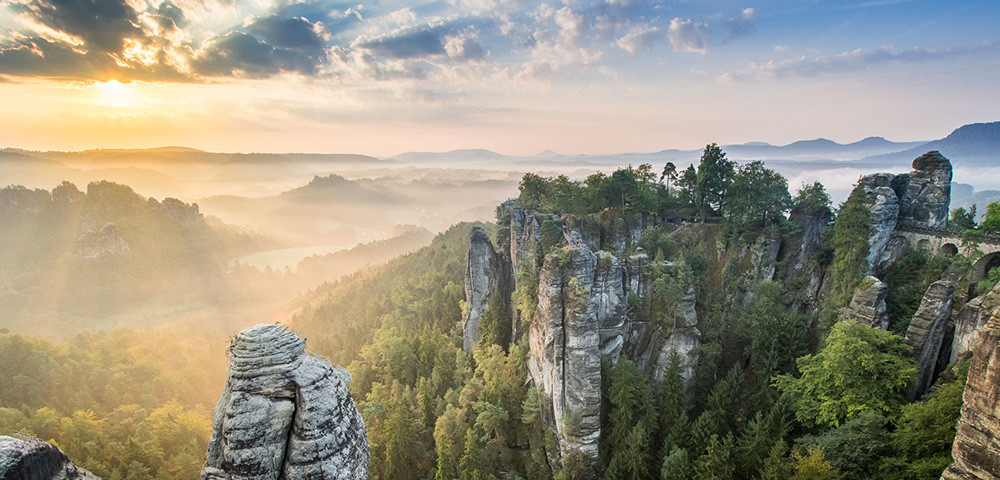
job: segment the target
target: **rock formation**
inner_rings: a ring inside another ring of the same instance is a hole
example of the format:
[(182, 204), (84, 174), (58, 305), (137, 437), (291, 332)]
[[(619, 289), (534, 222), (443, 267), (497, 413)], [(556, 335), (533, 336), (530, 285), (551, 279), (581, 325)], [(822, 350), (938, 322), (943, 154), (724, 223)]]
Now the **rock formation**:
[(888, 286), (874, 277), (869, 276), (863, 282), (868, 285), (857, 290), (848, 306), (842, 311), (840, 321), (853, 319), (864, 324), (884, 329), (888, 328), (889, 319), (887, 311), (886, 299), (888, 292)]
[[(465, 282), (466, 299), (468, 312), (463, 319), (463, 350), (468, 354), (481, 338), (480, 324), (492, 301), (493, 307), (502, 310), (496, 314), (501, 318), (507, 320), (511, 318), (509, 301), (512, 290), (512, 281), (509, 265), (500, 254), (495, 251), (489, 237), (481, 227), (475, 227), (470, 234), (470, 245)], [(503, 328), (509, 329), (511, 326), (504, 324)]]
[(58, 448), (37, 438), (23, 435), (13, 436), (0, 436), (0, 480), (101, 480), (88, 471), (79, 468)]
[(995, 309), (985, 316), (988, 318), (975, 348), (963, 396), (963, 403), (952, 452), (954, 462), (942, 473), (941, 480), (1000, 480), (1000, 310)]
[(202, 480), (243, 479), (287, 479), (310, 478), (337, 479), (367, 479), (368, 448), (364, 424), (348, 392), (350, 376), (344, 368), (333, 368), (326, 359), (306, 353), (305, 341), (282, 326), (261, 323), (239, 333), (230, 344), (230, 369), (225, 388), (216, 408), (206, 462), (201, 475)]
[(912, 164), (914, 171), (908, 174), (898, 175), (898, 184), (894, 187), (899, 198), (899, 221), (934, 228), (946, 228), (949, 215), (950, 195), (953, 172), (951, 162), (937, 151), (930, 151), (915, 159)]
[(891, 174), (878, 174), (872, 178), (876, 187), (869, 189), (869, 184), (865, 184), (869, 207), (871, 211), (871, 226), (869, 242), (870, 248), (867, 258), (869, 266), (869, 273), (877, 272), (880, 265), (884, 263), (882, 256), (891, 239), (898, 221), (899, 207), (899, 200), (892, 188), (882, 185)]
[(789, 255), (789, 260), (786, 265), (790, 272), (803, 269), (815, 251), (820, 242), (822, 233), (831, 223), (833, 216), (829, 208), (824, 207), (815, 209), (799, 208), (793, 210), (789, 216), (789, 220), (798, 226), (801, 232), (799, 248)]
[(934, 375), (946, 330), (951, 314), (955, 284), (947, 281), (937, 281), (932, 284), (926, 292), (917, 311), (914, 315), (906, 332), (905, 339), (907, 344), (913, 348), (913, 353), (919, 365), (916, 384), (909, 397), (912, 400), (920, 397), (929, 390), (934, 380)]
[(951, 364), (956, 362), (962, 354), (972, 350), (979, 338), (981, 332), (993, 312), (1000, 308), (1000, 282), (991, 291), (966, 303), (955, 317), (954, 321), (955, 327), (950, 359)]
[(589, 297), (594, 283), (597, 258), (586, 245), (575, 248), (567, 248), (563, 254), (569, 256), (567, 264), (563, 267), (558, 253), (546, 255), (540, 275), (537, 313), (528, 333), (530, 352), (528, 364), (530, 374), (537, 388), (551, 400), (553, 418), (548, 419), (554, 426), (559, 439), (559, 449), (563, 454), (575, 448), (590, 458), (597, 458), (600, 433), (601, 377), (601, 337), (596, 305)]
[(81, 257), (85, 259), (91, 259), (106, 256), (116, 255), (131, 252), (129, 246), (123, 238), (118, 235), (115, 223), (108, 222), (98, 231), (89, 230), (82, 235), (77, 240), (77, 250)]
[(183, 226), (189, 227), (200, 223), (204, 219), (196, 203), (191, 204), (187, 204), (177, 199), (167, 197), (161, 203), (152, 198), (148, 200), (151, 208), (150, 210), (152, 214), (165, 217)]
[(865, 188), (869, 206), (872, 212), (869, 259), (870, 273), (879, 276), (906, 251), (905, 241), (893, 235), (897, 225), (937, 229), (946, 227), (949, 213), (952, 167), (949, 160), (935, 150), (914, 159), (912, 172), (899, 174), (879, 173), (864, 176), (860, 182)]

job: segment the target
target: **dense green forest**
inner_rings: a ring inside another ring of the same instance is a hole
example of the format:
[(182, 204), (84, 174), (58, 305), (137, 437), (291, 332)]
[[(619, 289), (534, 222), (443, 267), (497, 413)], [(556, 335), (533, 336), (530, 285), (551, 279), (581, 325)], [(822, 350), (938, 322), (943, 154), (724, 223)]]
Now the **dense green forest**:
[[(515, 204), (553, 219), (542, 223), (534, 264), (522, 264), (512, 301), (528, 325), (537, 299), (537, 278), (544, 254), (565, 252), (560, 223), (583, 225), (595, 218), (603, 241), (614, 238), (622, 222), (640, 218), (646, 229), (624, 256), (641, 247), (656, 259), (649, 273), (651, 318), (670, 329), (676, 320), (671, 312), (688, 284), (696, 289), (701, 342), (693, 378), (686, 388), (676, 355), (659, 382), (626, 358), (603, 367), (600, 457), (595, 464), (569, 451), (561, 460), (553, 456), (557, 439), (541, 413), (551, 408), (529, 381), (527, 338), (515, 339), (495, 308), (483, 321), (483, 340), (467, 355), (461, 346), (470, 229), (483, 226), (502, 250), (509, 249), (509, 217), (501, 210), (497, 224), (457, 224), (420, 250), (325, 284), (307, 296), (313, 300), (288, 320), (307, 339), (309, 348), (348, 368), (352, 376), (351, 392), (365, 421), (371, 453), (370, 473), (376, 479), (555, 479), (583, 477), (653, 479), (933, 479), (948, 465), (969, 362), (949, 366), (929, 394), (911, 403), (904, 398), (917, 367), (902, 336), (928, 285), (947, 271), (967, 279), (970, 263), (964, 255), (946, 256), (912, 249), (888, 271), (890, 327), (884, 330), (836, 318), (855, 290), (865, 284), (868, 211), (858, 191), (840, 206), (809, 262), (830, 272), (833, 282), (818, 300), (804, 298), (808, 280), (780, 261), (775, 281), (749, 282), (752, 261), (739, 254), (762, 240), (780, 239), (797, 248), (800, 229), (790, 218), (832, 208), (822, 184), (802, 185), (793, 196), (782, 176), (758, 162), (737, 166), (716, 145), (709, 145), (699, 165), (679, 171), (670, 163), (661, 169), (648, 165), (592, 175), (582, 181), (525, 174)], [(61, 343), (5, 332), (0, 337), (0, 432), (23, 431), (54, 442), (81, 466), (107, 478), (197, 478), (210, 431), (211, 411), (224, 384), (226, 333), (115, 330), (108, 333), (77, 335)], [(125, 275), (118, 288), (138, 296), (124, 278), (160, 268), (179, 270), (219, 264), (206, 252), (199, 257), (192, 238), (130, 266), (108, 258), (106, 276)], [(5, 216), (16, 229), (6, 233), (5, 244), (61, 245), (64, 265), (79, 262), (66, 242), (78, 233), (41, 233), (41, 219), (26, 227)], [(33, 192), (46, 215), (82, 215), (101, 204), (95, 199), (61, 206), (55, 192)], [(172, 226), (131, 226), (129, 216), (107, 216), (124, 232), (148, 229), (151, 244)], [(956, 288), (956, 309), (995, 279)], [(252, 239), (235, 235), (214, 251), (245, 247)], [(961, 224), (973, 238), (993, 225), (974, 222)], [(9, 283), (4, 298), (30, 298)], [(149, 209), (153, 201), (135, 201), (135, 209)], [(953, 222), (964, 222), (969, 212), (955, 212)], [(51, 280), (16, 283), (52, 287)], [(103, 185), (128, 199), (131, 191)], [(20, 265), (37, 276), (45, 269)], [(690, 222), (681, 230), (670, 225), (679, 221)]]
[(0, 434), (22, 432), (50, 441), (59, 447), (78, 465), (106, 479), (197, 479), (202, 466), (211, 429), (212, 411), (224, 384), (227, 370), (226, 333), (205, 326), (196, 330), (152, 330), (141, 332), (124, 329), (103, 333), (77, 335), (61, 343), (12, 333), (0, 328)]
[[(820, 184), (804, 185), (792, 196), (783, 177), (756, 162), (740, 166), (728, 161), (718, 147), (708, 146), (701, 165), (679, 172), (669, 164), (659, 176), (649, 164), (591, 176), (582, 182), (525, 174), (517, 202), (522, 208), (555, 214), (567, 222), (597, 212), (607, 217), (642, 216), (652, 224), (675, 217), (703, 220), (673, 235), (661, 227), (648, 228), (636, 244), (672, 263), (670, 268), (652, 269), (652, 317), (670, 323), (669, 307), (676, 302), (678, 281), (696, 284), (702, 340), (695, 376), (687, 402), (677, 359), (658, 383), (627, 360), (606, 366), (601, 453), (596, 473), (603, 478), (798, 478), (936, 478), (949, 462), (968, 362), (948, 368), (930, 394), (911, 404), (904, 399), (917, 367), (901, 335), (928, 284), (947, 270), (960, 273), (970, 268), (964, 256), (935, 256), (923, 250), (913, 250), (888, 273), (894, 284), (890, 331), (835, 319), (868, 268), (857, 248), (868, 243), (867, 208), (857, 194), (844, 203), (811, 261), (828, 266), (836, 278), (832, 289), (811, 309), (801, 308), (805, 280), (790, 273), (782, 282), (759, 282), (741, 299), (731, 294), (744, 279), (747, 261), (731, 254), (765, 237), (794, 241), (797, 230), (785, 215), (829, 208), (829, 198)], [(545, 400), (527, 383), (527, 341), (505, 344), (504, 323), (484, 320), (483, 341), (467, 356), (461, 350), (462, 284), (470, 225), (456, 225), (427, 248), (375, 272), (347, 279), (334, 286), (327, 296), (294, 317), (291, 324), (308, 335), (311, 347), (347, 366), (354, 377), (351, 389), (368, 427), (373, 478), (573, 478), (588, 475), (588, 462), (569, 454), (560, 463), (546, 453), (554, 450), (554, 433), (540, 419)], [(563, 240), (542, 224), (540, 250), (559, 253)], [(495, 226), (486, 226), (503, 250), (507, 234), (505, 217)], [(533, 294), (529, 290), (515, 292), (513, 301), (530, 313)], [(522, 269), (522, 279), (537, 275), (537, 266)]]

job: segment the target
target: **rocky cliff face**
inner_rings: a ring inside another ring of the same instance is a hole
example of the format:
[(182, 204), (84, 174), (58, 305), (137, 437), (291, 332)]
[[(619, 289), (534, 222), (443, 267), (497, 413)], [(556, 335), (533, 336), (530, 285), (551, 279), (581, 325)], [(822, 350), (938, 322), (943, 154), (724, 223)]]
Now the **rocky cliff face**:
[(559, 439), (559, 451), (564, 454), (575, 448), (591, 458), (597, 458), (600, 430), (601, 378), (601, 335), (597, 313), (598, 302), (591, 301), (591, 290), (594, 285), (597, 257), (586, 245), (575, 248), (567, 248), (568, 260), (563, 266), (559, 254), (547, 254), (540, 275), (538, 303), (536, 318), (529, 329), (528, 336), (531, 351), (528, 364), (530, 374), (537, 388), (551, 401), (553, 418), (548, 419), (554, 426)]
[(933, 228), (946, 228), (949, 215), (950, 195), (953, 170), (950, 161), (937, 151), (930, 151), (915, 159), (912, 164), (914, 170), (908, 174), (900, 175), (895, 189), (900, 200), (899, 221), (917, 224)]
[(1000, 480), (1000, 310), (995, 309), (987, 315), (988, 320), (984, 327), (974, 352), (963, 397), (962, 413), (958, 426), (952, 453), (954, 461), (942, 474), (942, 480)]
[(306, 353), (304, 340), (280, 325), (260, 324), (239, 332), (230, 345), (230, 370), (224, 391), (216, 408), (206, 462), (201, 474), (202, 480), (306, 478), (343, 479), (367, 479), (369, 453), (363, 421), (347, 391), (351, 376), (342, 368), (334, 368), (323, 358)]
[[(894, 191), (887, 186), (877, 186), (869, 190), (866, 183), (866, 190), (869, 207), (871, 211), (871, 226), (869, 242), (870, 248), (867, 258), (869, 266), (869, 274), (880, 271), (880, 267), (886, 260), (882, 258), (895, 230), (898, 221), (899, 207), (899, 200)], [(875, 177), (876, 185), (883, 183), (884, 176)]]
[(913, 348), (913, 353), (919, 365), (916, 384), (909, 397), (912, 401), (928, 392), (935, 378), (935, 370), (938, 364), (938, 359), (951, 315), (953, 300), (952, 296), (956, 287), (954, 283), (942, 280), (933, 283), (926, 292), (917, 311), (911, 321), (905, 336), (906, 343)]
[(60, 449), (46, 442), (30, 436), (19, 435), (16, 437), (0, 436), (0, 479), (13, 480), (101, 480), (96, 476), (83, 469), (78, 468)]
[[(660, 380), (673, 350), (681, 355), (684, 379), (692, 378), (696, 360), (695, 349), (700, 345), (694, 289), (689, 287), (675, 309), (676, 326), (668, 331), (648, 320), (649, 290), (646, 277), (650, 263), (648, 255), (640, 249), (622, 262), (610, 252), (593, 252), (575, 231), (572, 242), (560, 252), (547, 255), (540, 272), (536, 318), (528, 331), (529, 351), (528, 369), (533, 383), (553, 406), (547, 420), (557, 433), (560, 455), (575, 449), (593, 459), (597, 459), (600, 434), (601, 382), (601, 361), (614, 365), (622, 356), (632, 358), (640, 368)], [(637, 301), (630, 306), (628, 300), (631, 293)]]
[(894, 235), (897, 224), (929, 228), (946, 228), (949, 213), (952, 166), (949, 160), (936, 151), (931, 151), (913, 160), (913, 171), (901, 174), (879, 173), (864, 176), (860, 183), (864, 186), (872, 213), (869, 261), (870, 273), (879, 276), (904, 253), (907, 247), (904, 239)]
[(974, 299), (965, 304), (954, 319), (955, 328), (953, 341), (951, 350), (950, 363), (956, 362), (961, 355), (972, 350), (979, 338), (982, 330), (994, 311), (1000, 308), (1000, 282), (989, 293)]
[(82, 258), (86, 259), (90, 259), (127, 253), (131, 251), (129, 246), (123, 238), (118, 235), (116, 224), (108, 222), (98, 231), (89, 230), (82, 235), (77, 240), (77, 251)]
[(889, 323), (886, 300), (888, 292), (888, 286), (874, 277), (869, 276), (864, 280), (869, 286), (857, 289), (849, 305), (845, 308), (840, 317), (840, 321), (852, 319), (864, 324), (886, 329)]
[[(512, 290), (512, 282), (510, 265), (501, 255), (496, 252), (489, 237), (481, 227), (475, 227), (470, 234), (470, 245), (465, 282), (466, 299), (468, 312), (463, 319), (463, 350), (468, 354), (481, 338), (480, 324), (492, 300), (493, 308), (500, 308), (499, 318), (510, 319), (510, 297)], [(503, 328), (511, 328), (505, 324)]]

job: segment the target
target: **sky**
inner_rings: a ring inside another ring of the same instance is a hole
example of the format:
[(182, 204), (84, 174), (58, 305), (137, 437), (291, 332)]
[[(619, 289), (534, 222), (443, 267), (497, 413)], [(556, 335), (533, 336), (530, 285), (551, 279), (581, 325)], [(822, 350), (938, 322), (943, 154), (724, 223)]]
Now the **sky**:
[(358, 153), (383, 156), (406, 152), (482, 148), (513, 155), (530, 155), (549, 150), (564, 154), (642, 152), (754, 141), (782, 144), (821, 137), (845, 143), (876, 135), (899, 141), (939, 139), (963, 124), (1000, 120), (1000, 1), (815, 0), (688, 0), (684, 1), (590, 0), (535, 1), (527, 0), (342, 1), (312, 0), (0, 0), (0, 146), (44, 150), (152, 147), (178, 145), (214, 151)]

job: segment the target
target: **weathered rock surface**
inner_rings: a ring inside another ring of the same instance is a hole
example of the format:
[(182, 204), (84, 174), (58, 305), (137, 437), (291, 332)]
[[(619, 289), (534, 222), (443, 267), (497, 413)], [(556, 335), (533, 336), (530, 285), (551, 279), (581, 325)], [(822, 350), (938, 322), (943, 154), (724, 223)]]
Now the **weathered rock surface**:
[(911, 321), (905, 336), (905, 342), (913, 348), (913, 354), (919, 364), (916, 383), (914, 389), (909, 396), (911, 400), (920, 397), (929, 390), (934, 380), (935, 370), (937, 366), (938, 358), (951, 314), (955, 284), (947, 281), (937, 281), (932, 284), (926, 292), (917, 311)]
[[(470, 245), (465, 282), (465, 289), (468, 312), (463, 319), (463, 350), (468, 354), (481, 338), (480, 324), (493, 299), (494, 308), (502, 310), (497, 315), (506, 320), (510, 320), (509, 300), (512, 289), (512, 282), (509, 264), (495, 250), (489, 237), (481, 227), (474, 227), (470, 234)], [(511, 328), (505, 324), (503, 328)]]
[(697, 362), (696, 350), (701, 344), (699, 331), (694, 327), (679, 327), (670, 331), (662, 343), (656, 363), (653, 370), (653, 379), (657, 382), (662, 381), (664, 372), (668, 366), (672, 354), (675, 350), (679, 355), (681, 362), (681, 374), (685, 387), (689, 386), (694, 376), (694, 372)]
[[(866, 183), (866, 190), (869, 207), (871, 211), (871, 227), (869, 241), (870, 248), (867, 257), (870, 275), (880, 263), (880, 259), (891, 239), (898, 221), (899, 207), (899, 201), (893, 189), (886, 186), (877, 186), (869, 190)], [(874, 177), (878, 180), (875, 185), (880, 184), (883, 177)]]
[(85, 470), (77, 467), (60, 449), (37, 438), (24, 435), (12, 436), (0, 436), (0, 480), (100, 480), (100, 478)]
[(565, 267), (561, 267), (559, 254), (547, 254), (541, 271), (537, 312), (528, 334), (530, 349), (529, 372), (537, 388), (551, 400), (553, 418), (548, 419), (554, 426), (559, 439), (559, 449), (563, 454), (576, 448), (589, 457), (596, 459), (600, 434), (601, 374), (600, 330), (596, 310), (597, 302), (591, 302), (590, 293), (593, 284), (597, 259), (587, 246), (567, 249), (569, 261)]
[(936, 151), (931, 151), (913, 160), (913, 172), (899, 174), (879, 173), (864, 176), (860, 183), (864, 186), (872, 215), (871, 222), (870, 250), (867, 257), (870, 268), (869, 273), (880, 277), (908, 248), (903, 238), (893, 235), (898, 224), (903, 224), (913, 227), (946, 228), (949, 213), (952, 167), (949, 160)]
[(350, 376), (342, 367), (333, 368), (326, 359), (306, 353), (304, 340), (279, 325), (261, 324), (242, 330), (230, 344), (230, 369), (225, 388), (216, 408), (206, 462), (201, 475), (202, 480), (243, 479), (288, 479), (311, 478), (336, 479), (367, 479), (368, 448), (364, 424), (348, 392)]
[(958, 424), (957, 431), (952, 453), (954, 461), (942, 474), (941, 480), (1000, 480), (1000, 311), (994, 310), (988, 318), (974, 351), (963, 396), (962, 414)]
[(850, 303), (842, 312), (840, 316), (841, 321), (852, 319), (864, 324), (884, 329), (888, 328), (889, 319), (887, 311), (886, 299), (888, 292), (888, 286), (874, 277), (869, 276), (863, 282), (871, 284), (864, 288), (859, 288), (855, 293)]
[(593, 280), (589, 288), (588, 315), (591, 310), (596, 317), (600, 336), (600, 347), (602, 359), (606, 359), (615, 364), (622, 351), (624, 340), (624, 328), (626, 320), (626, 313), (627, 301), (623, 280), (623, 269), (616, 257), (607, 252), (599, 251), (596, 255), (597, 262), (595, 268)]
[(899, 198), (899, 221), (934, 228), (946, 228), (949, 215), (950, 195), (953, 172), (951, 162), (937, 151), (930, 151), (915, 159), (912, 164), (914, 171), (908, 174), (900, 175), (895, 189)]
[(799, 247), (797, 251), (790, 253), (787, 265), (790, 272), (803, 269), (812, 256), (820, 242), (823, 231), (829, 226), (833, 216), (829, 208), (821, 208), (813, 210), (801, 208), (792, 211), (789, 216), (789, 220), (797, 225), (801, 232)]
[(108, 222), (98, 231), (89, 230), (82, 235), (77, 240), (77, 252), (85, 259), (90, 259), (127, 253), (131, 251), (129, 246), (123, 238), (118, 235), (115, 223)]
[(1000, 282), (991, 291), (966, 303), (954, 318), (955, 329), (951, 352), (950, 362), (954, 363), (964, 353), (972, 350), (976, 341), (978, 341), (981, 332), (994, 311), (1000, 308)]

